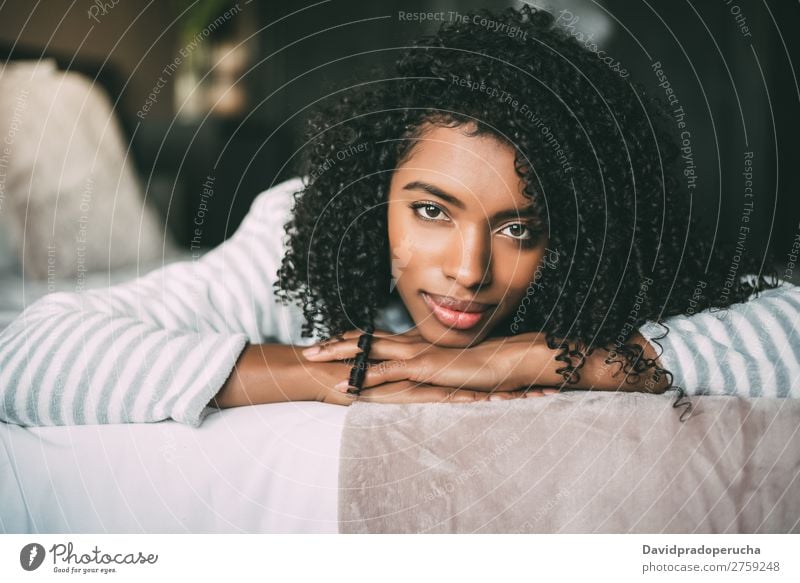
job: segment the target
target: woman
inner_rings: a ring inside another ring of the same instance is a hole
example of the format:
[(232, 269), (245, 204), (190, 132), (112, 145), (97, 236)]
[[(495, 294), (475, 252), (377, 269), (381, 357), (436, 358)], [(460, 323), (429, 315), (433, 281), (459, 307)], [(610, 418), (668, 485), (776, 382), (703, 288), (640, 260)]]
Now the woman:
[[(658, 392), (680, 386), (688, 391), (800, 396), (792, 381), (798, 374), (798, 343), (791, 330), (800, 306), (798, 288), (762, 274), (757, 258), (736, 255), (735, 269), (725, 250), (711, 250), (694, 221), (669, 118), (655, 103), (556, 27), (549, 13), (526, 7), (443, 24), (439, 32), (400, 54), (395, 72), (376, 76), (329, 96), (310, 119), (300, 178), (285, 182), (259, 195), (236, 235), (197, 261), (172, 264), (127, 284), (80, 294), (53, 293), (32, 305), (0, 336), (0, 384), (4, 393), (4, 420), (22, 424), (106, 423), (173, 419), (198, 427), (207, 408), (292, 400), (315, 400), (346, 405), (357, 399), (388, 403), (463, 401), (549, 395), (547, 387)], [(375, 329), (361, 392), (347, 391), (359, 340), (367, 326)], [(748, 335), (754, 325), (770, 333)], [(515, 27), (526, 34), (500, 34)]]

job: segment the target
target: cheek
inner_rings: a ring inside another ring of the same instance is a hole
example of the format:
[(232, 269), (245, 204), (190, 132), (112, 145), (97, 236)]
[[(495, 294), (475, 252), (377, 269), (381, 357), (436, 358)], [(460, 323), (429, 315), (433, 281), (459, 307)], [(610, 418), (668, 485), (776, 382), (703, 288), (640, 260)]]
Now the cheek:
[(392, 276), (399, 283), (402, 276), (407, 275), (413, 271), (415, 267), (419, 266), (422, 260), (429, 255), (421, 246), (419, 234), (415, 230), (414, 224), (407, 218), (396, 212), (389, 212), (389, 242)]
[(535, 276), (536, 268), (540, 265), (542, 253), (519, 253), (515, 252), (502, 255), (498, 254), (496, 257), (499, 268), (496, 282), (505, 292), (507, 301), (511, 304), (516, 304), (526, 293), (528, 288)]
[(512, 289), (525, 288), (532, 278), (539, 261), (539, 255), (530, 253), (526, 254), (514, 253), (510, 253), (504, 256), (496, 254), (499, 269), (498, 278), (504, 280), (502, 281)]
[(399, 240), (390, 241), (391, 257), (391, 264), (392, 276), (398, 281), (401, 275), (414, 267), (414, 257), (418, 255), (418, 251), (415, 247), (413, 238), (410, 233), (406, 232), (401, 236)]

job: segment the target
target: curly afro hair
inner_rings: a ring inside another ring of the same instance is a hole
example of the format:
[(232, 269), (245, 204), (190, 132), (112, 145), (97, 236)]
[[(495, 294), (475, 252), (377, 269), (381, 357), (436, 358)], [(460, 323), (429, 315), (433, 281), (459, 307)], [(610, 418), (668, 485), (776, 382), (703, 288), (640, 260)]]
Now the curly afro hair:
[(652, 368), (655, 381), (665, 372), (671, 388), (673, 374), (656, 366), (629, 337), (644, 323), (736, 303), (777, 284), (777, 272), (762, 273), (763, 262), (739, 250), (711, 246), (692, 214), (691, 196), (681, 170), (679, 145), (666, 107), (610, 67), (558, 27), (551, 13), (526, 6), (495, 13), (485, 9), (441, 26), (438, 32), (403, 49), (393, 71), (376, 73), (326, 97), (309, 117), (300, 170), (306, 178), (304, 190), (295, 194), (294, 214), (285, 227), (289, 244), (274, 286), (278, 298), (301, 304), (305, 316), (302, 335), (328, 337), (373, 324), (377, 311), (389, 303), (391, 272), (386, 205), (392, 172), (406, 157), (427, 124), (470, 129), (475, 135), (488, 134), (512, 146), (516, 153), (515, 168), (549, 235), (549, 248), (557, 250), (561, 260), (538, 272), (536, 298), (525, 311), (523, 321), (498, 325), (493, 336), (541, 330), (558, 356), (565, 385), (578, 382), (585, 357), (598, 348), (608, 351), (607, 364), (619, 363), (631, 381)]

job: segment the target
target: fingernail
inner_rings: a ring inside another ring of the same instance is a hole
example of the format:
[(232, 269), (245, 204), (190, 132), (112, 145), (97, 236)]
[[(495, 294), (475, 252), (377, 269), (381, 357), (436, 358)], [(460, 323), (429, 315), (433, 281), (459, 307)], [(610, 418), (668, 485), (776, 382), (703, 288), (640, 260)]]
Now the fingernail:
[(489, 399), (490, 401), (503, 400), (503, 399), (504, 398), (499, 395), (494, 394), (490, 394), (489, 397)]
[(347, 381), (342, 381), (338, 383), (332, 388), (341, 392), (347, 392), (347, 390), (349, 386), (349, 382)]
[(320, 353), (320, 347), (318, 346), (313, 346), (311, 347), (306, 349), (302, 351), (304, 356), (308, 357), (316, 355)]

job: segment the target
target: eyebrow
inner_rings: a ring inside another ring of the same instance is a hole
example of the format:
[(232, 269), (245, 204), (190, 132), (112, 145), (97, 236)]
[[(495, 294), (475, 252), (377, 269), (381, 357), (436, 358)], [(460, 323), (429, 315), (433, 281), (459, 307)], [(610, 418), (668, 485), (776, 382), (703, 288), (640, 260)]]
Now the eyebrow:
[[(466, 208), (463, 202), (456, 197), (434, 185), (423, 181), (412, 181), (404, 186), (402, 190), (421, 190), (441, 199), (462, 210)], [(491, 218), (494, 221), (520, 217), (523, 218), (536, 218), (536, 213), (534, 208), (531, 204), (518, 209), (508, 209), (496, 212)]]

